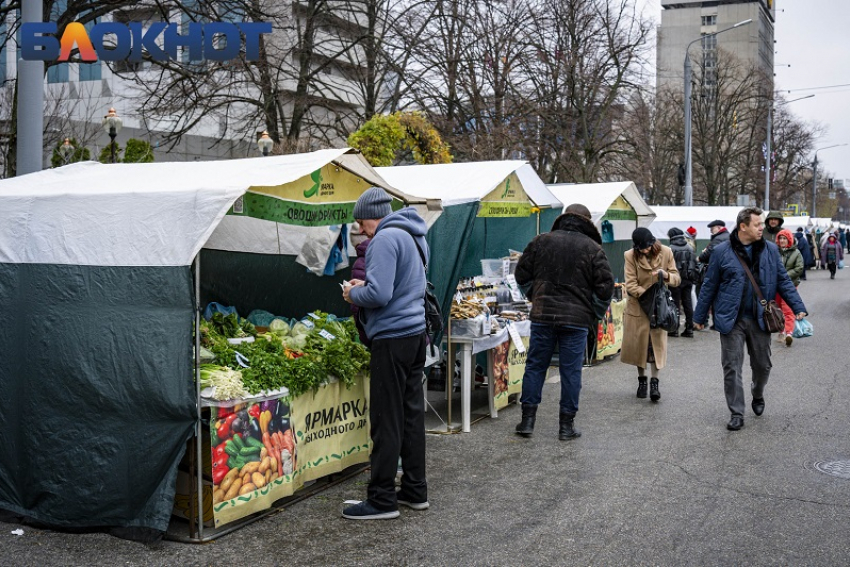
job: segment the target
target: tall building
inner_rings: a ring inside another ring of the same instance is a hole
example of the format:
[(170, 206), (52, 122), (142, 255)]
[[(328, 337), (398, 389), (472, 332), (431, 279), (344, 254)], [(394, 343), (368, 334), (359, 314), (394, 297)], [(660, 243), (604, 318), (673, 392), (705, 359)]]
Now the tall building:
[[(683, 86), (685, 53), (688, 43), (703, 38), (689, 47), (694, 68), (704, 63), (706, 70), (705, 87), (711, 89), (718, 48), (732, 54), (746, 66), (753, 66), (771, 81), (766, 90), (772, 92), (773, 87), (775, 0), (661, 0), (662, 10), (661, 24), (658, 30), (657, 69), (657, 88), (668, 87), (681, 90)], [(753, 23), (715, 36), (703, 37), (709, 34), (723, 30), (750, 18)]]

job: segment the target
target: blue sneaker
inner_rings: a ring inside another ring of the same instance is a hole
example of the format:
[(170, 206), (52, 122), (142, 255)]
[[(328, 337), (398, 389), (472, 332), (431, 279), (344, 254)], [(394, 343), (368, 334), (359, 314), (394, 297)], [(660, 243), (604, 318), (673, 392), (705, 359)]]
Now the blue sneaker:
[(398, 505), (403, 506), (416, 511), (421, 511), (426, 510), (431, 506), (427, 500), (423, 502), (415, 502), (407, 500), (402, 499), (398, 499)]
[(348, 507), (343, 510), (342, 515), (344, 518), (354, 520), (384, 520), (397, 518), (401, 515), (398, 510), (384, 511), (379, 510), (372, 505), (369, 501), (363, 501), (359, 503)]

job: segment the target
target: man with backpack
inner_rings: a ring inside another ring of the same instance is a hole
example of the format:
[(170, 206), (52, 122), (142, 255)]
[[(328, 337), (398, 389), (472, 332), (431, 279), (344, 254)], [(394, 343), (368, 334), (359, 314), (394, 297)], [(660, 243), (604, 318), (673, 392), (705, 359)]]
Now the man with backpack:
[[(681, 282), (679, 286), (670, 288), (674, 301), (680, 314), (684, 311), (686, 320), (685, 329), (680, 336), (693, 339), (693, 308), (692, 293), (693, 287), (697, 280), (696, 259), (695, 252), (687, 242), (683, 231), (674, 227), (667, 232), (677, 268), (681, 277)], [(676, 330), (668, 333), (669, 337), (678, 337), (680, 333)]]
[[(372, 187), (362, 194), (355, 205), (353, 213), (363, 232), (371, 241), (366, 252), (366, 281), (352, 280), (343, 290), (344, 300), (360, 307), (365, 315), (365, 332), (371, 343), (370, 421), (373, 445), (368, 499), (344, 509), (343, 518), (368, 520), (397, 518), (400, 504), (415, 511), (429, 508), (425, 466), (424, 396), (422, 382), (426, 353), (426, 275), (424, 265), (428, 262), (429, 251), (425, 238), (428, 227), (412, 206), (393, 212), (391, 206), (392, 198), (382, 188)], [(395, 482), (399, 456), (402, 460), (401, 490), (396, 493)]]

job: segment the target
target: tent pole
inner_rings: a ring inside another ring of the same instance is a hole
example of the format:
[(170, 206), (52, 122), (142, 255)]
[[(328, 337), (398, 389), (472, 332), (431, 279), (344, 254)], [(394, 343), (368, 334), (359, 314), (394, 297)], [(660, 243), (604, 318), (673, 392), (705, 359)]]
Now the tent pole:
[(201, 402), (200, 392), (201, 388), (200, 365), (200, 338), (201, 334), (200, 327), (200, 250), (194, 261), (195, 297), (195, 374), (197, 418), (196, 423), (196, 448), (197, 476), (196, 480), (197, 488), (198, 539), (203, 540), (204, 517), (203, 496), (203, 456)]
[(540, 233), (540, 221), (541, 213), (539, 209), (537, 213), (536, 212), (537, 217), (536, 221), (537, 225), (537, 228), (536, 233), (539, 237)]

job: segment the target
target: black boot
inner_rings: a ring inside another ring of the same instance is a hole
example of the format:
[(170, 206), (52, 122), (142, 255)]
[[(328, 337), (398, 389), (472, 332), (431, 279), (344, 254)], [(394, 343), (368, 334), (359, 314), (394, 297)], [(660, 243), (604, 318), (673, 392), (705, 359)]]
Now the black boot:
[(577, 429), (574, 428), (574, 420), (575, 414), (571, 414), (561, 413), (560, 416), (559, 438), (561, 441), (579, 437), (581, 436), (581, 432)]
[(639, 384), (637, 391), (637, 398), (645, 399), (647, 396), (647, 376), (638, 376)]
[(659, 387), (659, 382), (658, 378), (651, 378), (650, 383), (650, 397), (651, 401), (656, 402), (661, 398)]
[(520, 423), (516, 427), (516, 433), (524, 437), (529, 437), (532, 435), (536, 419), (537, 405), (523, 404), (522, 407), (522, 418)]

